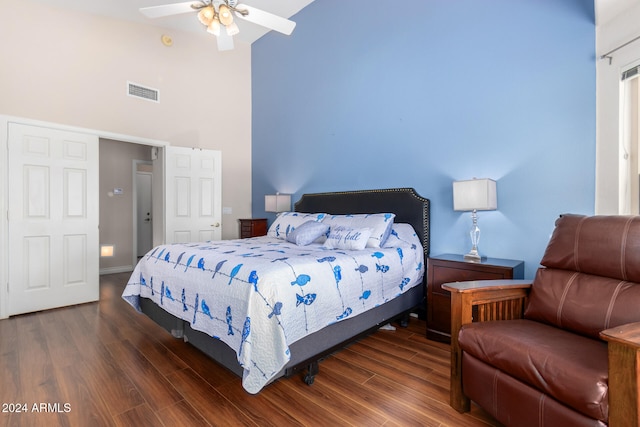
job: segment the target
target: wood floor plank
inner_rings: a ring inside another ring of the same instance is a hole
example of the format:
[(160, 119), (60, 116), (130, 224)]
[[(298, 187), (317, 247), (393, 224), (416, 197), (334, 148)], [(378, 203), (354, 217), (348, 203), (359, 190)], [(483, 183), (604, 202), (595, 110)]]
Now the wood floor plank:
[(335, 357), (343, 360), (348, 363), (363, 367), (368, 369), (375, 370), (377, 376), (382, 376), (394, 379), (402, 384), (406, 384), (412, 387), (424, 388), (429, 397), (440, 399), (448, 402), (450, 390), (438, 387), (424, 378), (432, 371), (427, 370), (423, 372), (417, 371), (415, 365), (411, 366), (405, 366), (406, 370), (405, 372), (401, 366), (400, 368), (387, 366), (382, 362), (373, 358), (368, 357), (355, 349), (349, 348), (335, 354)]
[(288, 381), (278, 381), (269, 386), (269, 392), (265, 395), (274, 405), (283, 408), (288, 408), (289, 414), (303, 425), (309, 426), (311, 425), (320, 427), (325, 426), (330, 427), (348, 425), (346, 421), (334, 412), (334, 411), (322, 406), (311, 394), (307, 393), (300, 394), (291, 389), (286, 383)]
[(162, 409), (158, 413), (158, 417), (165, 427), (188, 426), (200, 426), (205, 427), (210, 425), (186, 400), (182, 400), (172, 405)]
[(167, 377), (174, 386), (191, 405), (207, 422), (213, 426), (221, 426), (238, 425), (257, 426), (247, 415), (241, 412), (227, 399), (199, 376), (192, 369), (188, 368), (183, 370), (174, 372)]
[(119, 360), (119, 366), (125, 375), (129, 378), (139, 391), (143, 398), (154, 411), (167, 407), (182, 399), (182, 397), (165, 377), (165, 373), (159, 371), (135, 348), (128, 341), (124, 340), (110, 343), (106, 346), (113, 356), (115, 360)]
[(19, 320), (13, 318), (0, 321), (0, 360), (3, 360), (0, 364), (0, 378), (2, 378), (2, 387), (0, 387), (0, 402), (13, 402), (22, 395), (21, 382), (19, 371), (19, 344), (17, 326)]
[(370, 366), (374, 364), (379, 367), (378, 372), (383, 371), (385, 375), (392, 377), (404, 376), (410, 379), (423, 379), (432, 372), (432, 368), (415, 362), (413, 359), (407, 360), (402, 360), (393, 356), (380, 348), (376, 348), (371, 346), (369, 341), (362, 341), (345, 350), (358, 354), (363, 364)]
[(18, 345), (18, 333), (17, 329), (18, 319), (16, 318), (11, 318), (0, 321), (0, 356), (4, 355), (7, 352), (14, 351)]
[(320, 367), (320, 376), (324, 376), (326, 372), (334, 373), (338, 377), (346, 379), (357, 384), (363, 384), (370, 378), (375, 375), (375, 371), (365, 369), (360, 366), (346, 362), (345, 360), (335, 357), (329, 357), (321, 362)]
[(219, 425), (276, 426), (405, 426), (409, 425), (483, 427), (500, 425), (473, 403), (470, 413), (460, 414), (449, 407), (449, 347), (445, 344), (426, 340), (424, 320), (411, 318), (407, 327), (389, 331), (379, 331), (323, 359), (313, 385), (304, 384), (301, 374), (279, 379), (255, 396), (243, 390), (241, 379), (187, 343), (175, 338), (144, 315), (138, 313), (120, 296), (130, 274), (101, 275), (100, 302), (11, 317), (0, 322), (0, 397), (3, 402), (27, 402), (30, 408), (35, 403), (70, 405), (71, 412), (23, 413), (0, 413), (0, 426), (87, 426), (94, 427), (118, 425), (153, 426), (215, 426)]
[(66, 412), (68, 404), (68, 411), (65, 415), (71, 426), (87, 426), (96, 427), (109, 426), (113, 424), (113, 419), (108, 407), (104, 401), (100, 396), (99, 385), (89, 380), (79, 373), (82, 371), (75, 365), (61, 368), (56, 368), (56, 375), (61, 388), (61, 394), (59, 398)]
[(254, 395), (247, 393), (238, 382), (231, 382), (216, 389), (229, 400), (241, 411), (247, 414), (250, 419), (261, 427), (275, 426), (294, 426), (302, 424), (293, 417), (287, 410), (273, 405), (271, 401), (266, 396), (267, 393), (261, 393)]
[(33, 314), (23, 318), (20, 337), (19, 352), (19, 370), (21, 383), (22, 399), (30, 405), (42, 402), (47, 402), (46, 397), (52, 395), (57, 397), (59, 389), (54, 372), (54, 363), (48, 348), (41, 320), (44, 317)]
[[(290, 388), (294, 393), (307, 396), (312, 401), (321, 407), (326, 411), (330, 408), (329, 410), (350, 425), (359, 426), (381, 426), (388, 420), (381, 412), (373, 411), (368, 403), (350, 397), (357, 393), (357, 384), (352, 387), (347, 387), (343, 378), (338, 379), (334, 376), (322, 375), (318, 375), (315, 380), (312, 386), (310, 386), (301, 381), (282, 381), (283, 385)], [(336, 401), (341, 401), (340, 405), (335, 404)]]
[[(439, 425), (436, 421), (429, 418), (429, 414), (417, 414), (410, 410), (403, 409), (397, 404), (396, 399), (403, 399), (402, 393), (398, 392), (397, 396), (390, 398), (365, 384), (379, 376), (377, 375), (372, 376), (364, 384), (358, 384), (352, 383), (349, 376), (340, 375), (334, 370), (325, 370), (322, 376), (324, 379), (340, 386), (349, 393), (349, 399), (368, 407), (372, 413), (377, 415), (386, 422), (382, 425)], [(345, 402), (343, 398), (336, 401)], [(316, 382), (320, 381), (319, 377)]]
[(0, 388), (0, 402), (5, 403), (14, 403), (23, 396), (21, 382), (19, 358), (19, 352), (14, 349), (13, 351), (5, 352), (0, 356), (2, 363), (0, 363), (0, 378), (2, 378), (2, 385)]
[[(162, 341), (138, 332), (134, 335), (126, 335), (126, 339), (141, 353), (151, 362), (158, 371), (163, 372), (165, 375), (185, 368), (189, 366), (178, 356), (161, 343)], [(172, 336), (167, 339), (176, 340)]]
[[(416, 387), (416, 384), (409, 385), (399, 384), (391, 379), (380, 376), (375, 376), (364, 385), (387, 397), (390, 401), (394, 401), (398, 407), (403, 407), (405, 411), (420, 414), (428, 414), (428, 419), (438, 423), (447, 423), (458, 414), (456, 411), (440, 399), (435, 399), (428, 396), (430, 394), (426, 390), (430, 387), (427, 383), (422, 387)], [(477, 420), (466, 419), (468, 420), (456, 420), (456, 426), (463, 427), (477, 425)]]
[[(389, 368), (403, 370), (409, 375), (423, 376), (429, 373), (434, 369), (430, 366), (426, 366), (415, 362), (414, 357), (416, 356), (415, 352), (408, 354), (406, 351), (401, 354), (409, 356), (406, 358), (401, 357), (397, 346), (392, 346), (373, 339), (359, 342), (353, 345), (350, 349), (373, 359), (383, 364)], [(407, 367), (412, 368), (406, 372)]]
[(46, 340), (48, 350), (49, 350), (51, 359), (55, 366), (60, 368), (68, 366), (73, 366), (78, 363), (83, 359), (81, 351), (77, 346), (70, 333), (68, 326), (67, 313), (71, 313), (72, 309), (66, 308), (65, 309), (53, 310), (46, 313), (46, 317), (41, 317), (41, 322), (43, 335)]
[(153, 410), (148, 405), (144, 404), (127, 411), (114, 417), (114, 426), (119, 427), (119, 426), (126, 427), (136, 426), (137, 427), (154, 427), (162, 425), (161, 421)]
[[(181, 359), (195, 372), (213, 387), (219, 387), (232, 382), (236, 383), (240, 381), (238, 377), (230, 371), (213, 361), (208, 356), (201, 352), (191, 345), (180, 340), (173, 338), (165, 342), (165, 346), (171, 351), (176, 354), (180, 354)], [(161, 333), (170, 337), (166, 331), (161, 331)]]
[(83, 362), (77, 366), (78, 373), (86, 378), (93, 384), (99, 385), (96, 389), (97, 394), (105, 401), (112, 415), (119, 414), (146, 403), (141, 393), (119, 366), (119, 362), (115, 360), (109, 351), (103, 345), (98, 344), (92, 360)]

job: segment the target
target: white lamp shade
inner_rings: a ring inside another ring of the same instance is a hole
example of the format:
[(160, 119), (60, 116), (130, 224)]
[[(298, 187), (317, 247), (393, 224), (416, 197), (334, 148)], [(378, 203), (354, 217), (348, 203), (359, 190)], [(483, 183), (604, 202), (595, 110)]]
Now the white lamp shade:
[(287, 194), (278, 194), (274, 195), (265, 195), (265, 212), (283, 212), (290, 211), (291, 205), (291, 195)]
[(453, 181), (453, 193), (454, 211), (460, 211), (485, 210), (497, 210), (497, 200), (496, 181), (485, 178), (483, 179), (478, 179), (459, 181)]

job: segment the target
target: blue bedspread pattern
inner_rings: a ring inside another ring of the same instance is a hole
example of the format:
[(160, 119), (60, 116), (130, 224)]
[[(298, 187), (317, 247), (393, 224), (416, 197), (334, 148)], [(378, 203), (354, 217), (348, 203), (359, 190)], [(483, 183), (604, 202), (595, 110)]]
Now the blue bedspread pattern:
[(139, 311), (139, 297), (149, 298), (168, 312), (190, 323), (193, 328), (223, 341), (234, 350), (243, 369), (243, 386), (249, 393), (256, 393), (284, 368), (289, 359), (289, 344), (328, 325), (356, 315), (385, 302), (421, 283), (424, 272), (423, 252), (417, 235), (408, 224), (396, 224), (384, 248), (367, 248), (362, 251), (338, 251), (325, 249), (320, 245), (297, 246), (280, 239), (270, 237), (197, 243), (161, 245), (153, 249), (139, 261), (123, 293), (123, 298)]

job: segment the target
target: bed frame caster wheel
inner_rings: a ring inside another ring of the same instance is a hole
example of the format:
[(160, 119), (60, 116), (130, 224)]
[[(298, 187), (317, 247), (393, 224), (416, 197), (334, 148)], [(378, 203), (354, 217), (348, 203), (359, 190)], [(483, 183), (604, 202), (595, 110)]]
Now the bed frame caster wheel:
[(316, 361), (309, 363), (309, 364), (307, 368), (308, 370), (306, 374), (303, 379), (306, 384), (311, 386), (314, 382), (316, 374), (318, 374), (319, 370), (318, 362)]
[(402, 328), (407, 328), (409, 324), (410, 315), (408, 313), (404, 315), (399, 319), (399, 323)]

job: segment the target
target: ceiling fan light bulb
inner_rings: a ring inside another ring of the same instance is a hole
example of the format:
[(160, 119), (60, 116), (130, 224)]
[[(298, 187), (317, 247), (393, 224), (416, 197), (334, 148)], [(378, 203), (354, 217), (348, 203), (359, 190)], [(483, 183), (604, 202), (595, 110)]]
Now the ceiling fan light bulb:
[(220, 23), (218, 19), (214, 18), (207, 27), (207, 32), (208, 32), (215, 35), (215, 36), (219, 36), (220, 34)]
[(225, 4), (221, 4), (218, 9), (219, 19), (222, 24), (226, 26), (231, 25), (233, 22), (233, 17), (231, 11), (227, 5)]
[(202, 8), (198, 13), (198, 18), (201, 23), (206, 26), (210, 25), (215, 15), (215, 11), (213, 7), (214, 6), (209, 5), (209, 6)]
[(232, 24), (226, 26), (226, 29), (227, 35), (232, 36), (233, 36), (239, 33), (239, 29), (236, 23), (234, 22), (230, 23)]

